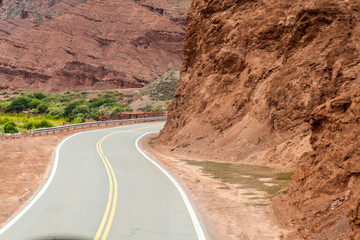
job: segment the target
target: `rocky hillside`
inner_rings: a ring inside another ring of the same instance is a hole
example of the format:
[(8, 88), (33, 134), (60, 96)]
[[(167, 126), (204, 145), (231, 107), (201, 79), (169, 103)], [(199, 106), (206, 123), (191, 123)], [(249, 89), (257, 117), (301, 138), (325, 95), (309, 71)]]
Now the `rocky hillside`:
[[(9, 35), (16, 34), (31, 29), (33, 26), (43, 22), (48, 21), (62, 15), (71, 9), (86, 1), (87, 0), (34, 0), (30, 1), (24, 0), (19, 0), (15, 1), (11, 0), (2, 0), (0, 3), (0, 35)], [(186, 25), (186, 16), (192, 0), (169, 0), (165, 2), (158, 0), (135, 0), (134, 2), (143, 7), (157, 14), (165, 16), (178, 25), (185, 29)]]
[[(17, 28), (18, 33), (14, 35), (10, 32), (4, 36), (0, 36), (0, 47), (2, 51), (0, 58), (0, 90), (12, 91), (22, 89), (33, 91), (37, 90), (46, 91), (58, 91), (82, 89), (107, 89), (131, 87), (140, 87), (162, 75), (167, 69), (179, 66), (181, 62), (181, 53), (184, 36), (184, 21), (176, 21), (165, 13), (172, 9), (173, 5), (167, 5), (169, 10), (161, 9), (149, 0), (142, 3), (130, 0), (121, 1), (109, 0), (89, 0), (77, 6), (81, 1), (39, 1), (38, 12), (47, 4), (54, 3), (54, 6), (66, 6), (72, 3), (73, 7), (63, 14), (49, 21), (35, 25), (29, 30), (25, 31), (21, 27)], [(17, 13), (20, 8), (9, 3), (13, 1), (4, 1), (3, 9), (7, 9), (5, 15), (16, 19), (10, 21), (22, 21)], [(28, 23), (33, 25), (33, 19)], [(185, 3), (182, 9), (186, 9)], [(28, 14), (31, 20), (32, 14)], [(51, 10), (47, 9), (45, 13)], [(189, 0), (185, 1), (189, 4)]]
[(157, 144), (167, 145), (173, 152), (183, 156), (241, 163), (266, 165), (282, 169), (296, 169), (289, 192), (274, 198), (274, 209), (285, 225), (298, 227), (298, 231), (291, 237), (303, 239), (360, 239), (359, 171), (360, 151), (359, 145), (360, 127), (360, 44), (360, 1), (351, 0), (259, 1), (218, 0), (212, 1), (194, 0), (188, 16), (189, 23), (185, 38), (184, 57), (179, 85), (169, 109), (169, 118)]
[(128, 106), (135, 110), (141, 110), (145, 111), (154, 110), (161, 110), (166, 111), (170, 103), (174, 96), (175, 91), (177, 87), (179, 78), (179, 71), (179, 68), (169, 69), (160, 77), (152, 82), (144, 86), (135, 97), (135, 101), (134, 101)]
[(3, 4), (0, 4), (0, 35), (10, 35), (19, 33), (30, 29), (36, 24), (50, 20), (61, 15), (68, 10), (84, 2), (86, 0), (34, 0), (30, 1), (24, 0), (19, 0), (15, 1), (11, 0), (2, 0)]

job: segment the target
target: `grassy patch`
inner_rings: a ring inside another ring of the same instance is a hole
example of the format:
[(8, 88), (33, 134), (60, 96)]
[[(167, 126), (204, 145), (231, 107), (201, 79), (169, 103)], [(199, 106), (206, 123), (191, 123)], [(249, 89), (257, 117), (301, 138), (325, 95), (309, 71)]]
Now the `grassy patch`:
[(152, 147), (153, 147), (154, 144), (158, 137), (151, 137), (148, 142), (149, 146)]
[[(258, 190), (263, 191), (268, 193), (268, 197), (272, 197), (279, 193), (286, 192), (286, 187), (288, 183), (292, 178), (293, 172), (280, 172), (272, 168), (261, 166), (240, 164), (224, 163), (215, 162), (207, 161), (203, 162), (195, 161), (185, 160), (188, 164), (197, 166), (201, 167), (204, 172), (211, 174), (214, 178), (223, 180), (222, 181), (234, 184), (238, 184), (241, 186), (238, 188), (253, 188)], [(270, 180), (266, 182), (259, 180), (262, 178), (269, 178)], [(273, 186), (269, 186), (265, 183), (271, 183)]]

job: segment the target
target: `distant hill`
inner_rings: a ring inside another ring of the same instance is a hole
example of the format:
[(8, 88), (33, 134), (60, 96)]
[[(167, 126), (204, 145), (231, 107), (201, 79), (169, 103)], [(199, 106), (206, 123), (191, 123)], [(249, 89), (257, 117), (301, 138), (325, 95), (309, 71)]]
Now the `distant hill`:
[[(29, 14), (27, 22), (32, 28), (28, 30), (17, 28), (19, 33), (12, 35), (11, 31), (7, 36), (0, 36), (0, 47), (2, 51), (0, 58), (0, 91), (13, 91), (20, 90), (53, 92), (57, 91), (95, 89), (139, 88), (161, 76), (167, 69), (180, 66), (184, 34), (186, 10), (191, 1), (185, 0), (178, 4), (169, 1), (160, 8), (160, 2), (126, 0), (122, 1), (108, 0), (88, 0), (80, 5), (81, 1), (39, 1), (37, 7), (39, 14), (51, 10), (46, 10), (50, 3), (62, 9), (70, 8), (58, 17), (54, 12), (53, 19), (34, 25), (33, 13)], [(19, 5), (8, 4), (5, 2), (3, 8), (3, 20), (7, 16), (12, 19), (4, 22), (15, 21), (22, 21)], [(33, 6), (24, 4), (24, 10)], [(6, 30), (0, 26), (0, 31), (8, 31)]]
[(136, 96), (137, 99), (128, 106), (136, 110), (152, 110), (150, 109), (158, 107), (158, 110), (165, 110), (172, 99), (173, 99), (175, 91), (177, 87), (179, 78), (179, 68), (174, 68), (172, 69), (168, 69), (164, 75), (160, 77), (156, 80), (150, 83), (143, 87), (141, 91)]

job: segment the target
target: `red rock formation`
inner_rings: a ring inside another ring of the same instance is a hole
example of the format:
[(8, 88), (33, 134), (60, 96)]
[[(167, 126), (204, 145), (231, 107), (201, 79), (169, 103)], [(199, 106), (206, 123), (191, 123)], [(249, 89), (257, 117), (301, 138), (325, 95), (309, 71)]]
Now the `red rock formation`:
[(30, 29), (36, 24), (55, 18), (61, 15), (68, 10), (84, 2), (84, 0), (34, 0), (30, 1), (3, 1), (2, 6), (0, 3), (0, 35), (9, 35), (18, 34), (22, 32), (26, 31)]
[(0, 37), (0, 47), (2, 51), (0, 58), (0, 89), (5, 90), (25, 89), (29, 90), (58, 91), (81, 89), (105, 89), (129, 87), (140, 87), (156, 78), (168, 69), (179, 65), (181, 60), (181, 50), (184, 34), (183, 29), (169, 20), (169, 18), (146, 8), (130, 0), (121, 1), (109, 0), (89, 0), (84, 3), (70, 10), (66, 13), (52, 20), (34, 27), (30, 30), (16, 35)]
[(160, 111), (156, 112), (142, 112), (124, 113), (119, 113), (115, 114), (112, 116), (104, 116), (100, 117), (99, 121), (116, 120), (127, 119), (131, 119), (144, 118), (153, 117), (166, 116), (166, 112)]
[(168, 120), (157, 144), (166, 145), (177, 154), (190, 157), (266, 165), (282, 168), (297, 168), (292, 185), (287, 194), (276, 199), (274, 207), (287, 223), (299, 226), (298, 236), (307, 239), (338, 239), (349, 238), (358, 239), (360, 230), (359, 218), (358, 163), (360, 159), (358, 143), (359, 133), (359, 109), (358, 100), (360, 89), (360, 2), (351, 0), (261, 1), (217, 0), (213, 1), (195, 0), (188, 15), (189, 24), (186, 32), (183, 61), (179, 86), (169, 110)]

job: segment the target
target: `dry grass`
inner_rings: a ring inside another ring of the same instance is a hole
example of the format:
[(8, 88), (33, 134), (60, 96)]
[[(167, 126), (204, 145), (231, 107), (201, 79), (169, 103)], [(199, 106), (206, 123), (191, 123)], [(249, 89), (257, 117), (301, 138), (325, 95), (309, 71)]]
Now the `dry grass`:
[[(197, 166), (201, 167), (204, 172), (212, 175), (215, 179), (220, 179), (225, 182), (238, 185), (239, 188), (253, 188), (267, 193), (267, 197), (271, 198), (272, 197), (281, 192), (287, 191), (287, 187), (288, 183), (292, 178), (293, 172), (280, 172), (272, 168), (267, 167), (263, 166), (251, 165), (240, 164), (224, 163), (207, 161), (203, 162), (199, 161), (184, 160), (188, 164)], [(264, 179), (269, 179), (266, 181), (262, 180)]]

